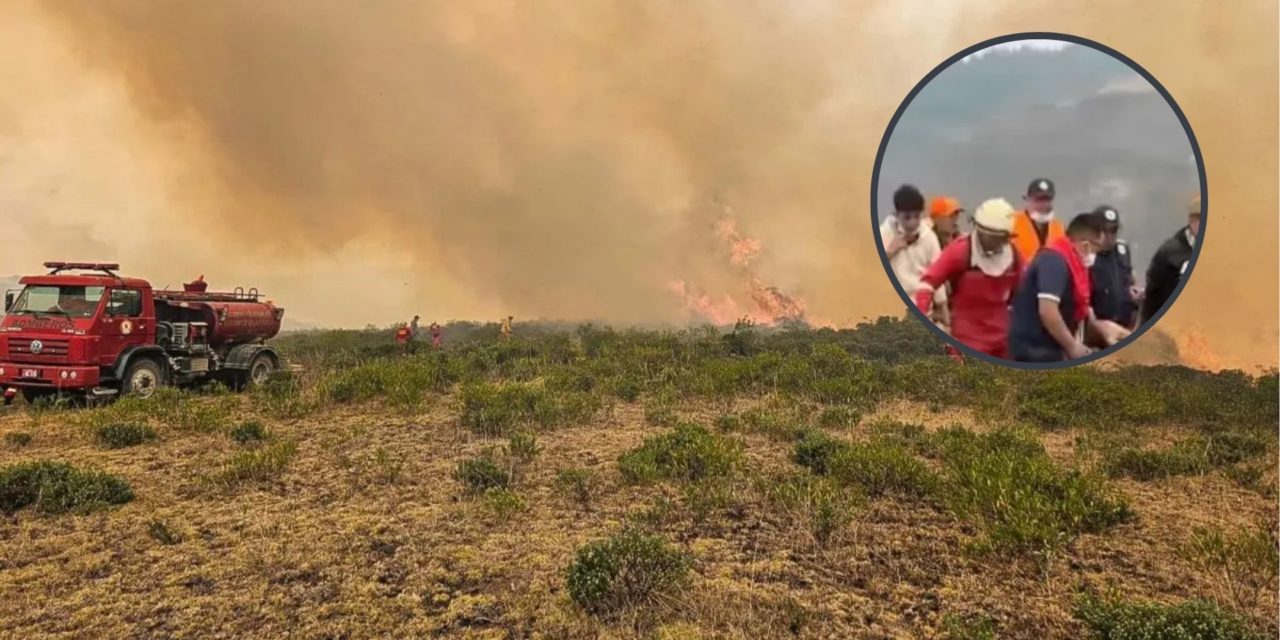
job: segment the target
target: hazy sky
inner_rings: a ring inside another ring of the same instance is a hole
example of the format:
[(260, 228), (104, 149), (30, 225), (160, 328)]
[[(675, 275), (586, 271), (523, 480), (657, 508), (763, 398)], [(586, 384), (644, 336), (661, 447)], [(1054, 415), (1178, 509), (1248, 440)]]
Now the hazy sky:
[[(256, 286), (273, 296), (293, 318), (330, 325), (386, 324), (419, 313), (431, 319), (519, 317), (596, 318), (618, 323), (691, 319), (669, 283), (683, 279), (713, 296), (743, 296), (744, 281), (716, 237), (717, 199), (731, 205), (740, 232), (762, 242), (752, 268), (762, 282), (803, 298), (812, 314), (843, 325), (903, 309), (883, 274), (866, 217), (871, 168), (885, 124), (909, 89), (940, 61), (977, 41), (1012, 32), (1041, 29), (1050, 14), (1056, 28), (1116, 45), (1159, 77), (1188, 112), (1206, 153), (1211, 197), (1204, 262), (1166, 323), (1188, 336), (1203, 335), (1224, 363), (1274, 361), (1276, 338), (1276, 5), (1263, 0), (1238, 3), (1020, 0), (733, 3), (702, 1), (593, 2), (276, 0), (51, 2), (8, 0), (0, 12), (0, 275), (30, 272), (47, 259), (104, 259), (165, 285), (203, 274), (215, 286)], [(1014, 196), (1030, 176), (1011, 175), (990, 190)], [(1085, 183), (1062, 177), (1064, 195)]]
[(1200, 190), (1190, 142), (1172, 110), (1147, 81), (1123, 63), (1096, 49), (1055, 41), (1030, 41), (992, 47), (944, 70), (916, 96), (895, 128), (882, 166), (880, 190), (881, 217), (892, 211), (891, 192), (904, 182), (915, 184), (929, 195), (945, 194), (958, 197), (970, 212), (984, 199), (1003, 196), (1018, 208), (1029, 180), (1042, 176), (1054, 180), (1057, 188), (1056, 211), (1064, 223), (1077, 213), (1108, 203), (1122, 213), (1122, 235), (1130, 244), (1138, 271), (1144, 270), (1158, 245), (1185, 223), (1186, 203)]

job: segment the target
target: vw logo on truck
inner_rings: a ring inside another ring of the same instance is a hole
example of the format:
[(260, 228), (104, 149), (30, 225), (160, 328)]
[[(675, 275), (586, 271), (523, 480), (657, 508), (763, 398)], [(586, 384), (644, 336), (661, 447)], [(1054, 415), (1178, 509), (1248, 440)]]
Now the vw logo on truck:
[(40, 354), (43, 350), (43, 343), (39, 340), (32, 340), (29, 346), (31, 354)]

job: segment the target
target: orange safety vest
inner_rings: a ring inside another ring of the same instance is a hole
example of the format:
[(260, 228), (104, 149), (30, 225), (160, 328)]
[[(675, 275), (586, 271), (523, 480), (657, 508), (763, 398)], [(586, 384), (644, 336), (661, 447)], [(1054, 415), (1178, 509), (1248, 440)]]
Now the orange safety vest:
[(1040, 239), (1030, 215), (1026, 210), (1017, 211), (1014, 220), (1013, 236), (1011, 241), (1024, 263), (1029, 264), (1039, 250), (1051, 244), (1057, 239), (1065, 236), (1065, 232), (1061, 223), (1055, 218), (1049, 222), (1044, 244), (1040, 244)]

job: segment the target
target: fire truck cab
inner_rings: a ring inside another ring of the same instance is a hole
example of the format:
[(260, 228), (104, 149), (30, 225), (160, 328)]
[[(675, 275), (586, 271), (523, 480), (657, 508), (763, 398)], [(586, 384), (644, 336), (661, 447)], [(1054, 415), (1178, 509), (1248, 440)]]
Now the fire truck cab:
[(55, 393), (77, 393), (92, 397), (111, 396), (121, 393), (149, 396), (162, 385), (189, 385), (212, 377), (237, 388), (260, 382), (282, 366), (281, 356), (265, 341), (278, 333), (284, 310), (261, 300), (256, 290), (213, 293), (206, 291), (202, 276), (179, 291), (153, 289), (147, 280), (118, 276), (116, 263), (46, 262), (47, 274), (22, 277), (20, 291), (6, 293), (4, 318), (0, 323), (0, 385), (8, 402), (19, 392), (30, 402)]

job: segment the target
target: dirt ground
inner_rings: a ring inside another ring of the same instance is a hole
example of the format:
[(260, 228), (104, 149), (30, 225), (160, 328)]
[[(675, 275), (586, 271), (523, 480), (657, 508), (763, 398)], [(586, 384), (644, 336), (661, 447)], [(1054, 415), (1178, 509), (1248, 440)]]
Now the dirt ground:
[[(212, 487), (200, 480), (241, 447), (222, 434), (162, 431), (158, 442), (117, 450), (104, 450), (66, 414), (52, 414), (37, 424), (21, 412), (0, 416), (0, 432), (29, 431), (35, 440), (23, 449), (0, 446), (0, 464), (46, 457), (104, 470), (128, 479), (138, 497), (131, 503), (86, 515), (41, 516), (28, 510), (0, 518), (0, 637), (215, 638), (248, 637), (670, 638), (942, 638), (945, 615), (984, 615), (996, 621), (1002, 638), (1076, 638), (1084, 632), (1070, 617), (1074, 595), (1081, 586), (1116, 586), (1127, 596), (1168, 601), (1212, 595), (1212, 583), (1181, 560), (1176, 551), (1197, 526), (1241, 527), (1277, 520), (1276, 501), (1215, 474), (1153, 482), (1116, 481), (1139, 517), (1103, 534), (1080, 536), (1046, 566), (968, 553), (975, 529), (934, 505), (897, 497), (874, 500), (827, 546), (816, 545), (805, 527), (762, 501), (744, 484), (738, 506), (699, 522), (679, 512), (659, 530), (694, 559), (694, 580), (686, 593), (640, 618), (600, 621), (579, 612), (564, 591), (564, 574), (578, 545), (614, 533), (662, 494), (678, 503), (680, 491), (668, 485), (635, 487), (622, 484), (615, 463), (620, 454), (665, 429), (646, 424), (640, 405), (617, 404), (591, 424), (540, 432), (541, 453), (516, 485), (527, 507), (504, 520), (465, 493), (452, 475), (459, 459), (504, 441), (484, 440), (459, 427), (451, 398), (442, 398), (412, 416), (368, 404), (286, 421), (265, 420), (278, 438), (296, 439), (299, 453), (278, 480), (228, 489)], [(792, 469), (790, 445), (758, 434), (743, 434), (749, 466), (757, 474)], [(558, 468), (592, 468), (604, 480), (591, 507), (583, 508), (554, 488)], [(935, 413), (911, 403), (893, 403), (875, 413), (936, 427), (974, 422), (965, 411)], [(1070, 462), (1077, 433), (1046, 433), (1045, 445), (1056, 460)], [(1275, 633), (1276, 596), (1271, 592), (1251, 612)], [(180, 540), (164, 545), (148, 532), (159, 520)], [(692, 406), (682, 412), (689, 417), (716, 415), (712, 408)]]

